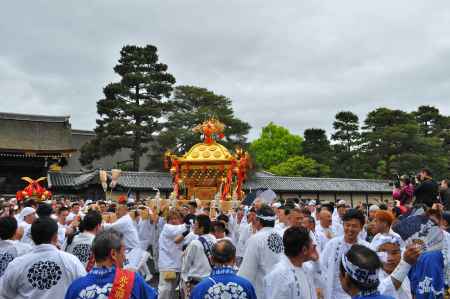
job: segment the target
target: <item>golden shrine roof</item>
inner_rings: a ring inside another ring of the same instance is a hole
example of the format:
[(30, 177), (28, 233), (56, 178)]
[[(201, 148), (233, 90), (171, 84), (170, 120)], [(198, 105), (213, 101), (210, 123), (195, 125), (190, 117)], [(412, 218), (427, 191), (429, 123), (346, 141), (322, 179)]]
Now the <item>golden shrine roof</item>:
[(227, 162), (233, 160), (234, 158), (226, 148), (222, 145), (218, 143), (214, 142), (210, 144), (200, 143), (195, 145), (185, 154), (181, 157), (179, 159), (180, 162)]

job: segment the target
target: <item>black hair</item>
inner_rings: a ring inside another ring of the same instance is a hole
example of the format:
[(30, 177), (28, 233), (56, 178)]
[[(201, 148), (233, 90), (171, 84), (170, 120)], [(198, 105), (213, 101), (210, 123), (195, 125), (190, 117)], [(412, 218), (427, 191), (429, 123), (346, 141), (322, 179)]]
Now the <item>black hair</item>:
[(219, 232), (225, 232), (226, 234), (226, 227), (224, 223), (220, 221), (216, 221), (211, 223), (212, 227), (212, 229), (215, 233), (216, 231)]
[(25, 207), (31, 207), (36, 206), (36, 201), (33, 199), (29, 199), (25, 201), (23, 205)]
[(333, 215), (334, 209), (334, 205), (330, 203), (325, 203), (327, 204), (323, 204), (321, 209), (326, 209), (332, 213)]
[(230, 262), (235, 258), (236, 254), (236, 249), (234, 245), (228, 240), (224, 239), (225, 240), (220, 240), (216, 243), (214, 245), (211, 251), (211, 254), (213, 263), (221, 264), (225, 264)]
[[(363, 245), (355, 244), (351, 248), (346, 254), (347, 259), (354, 265), (358, 267), (371, 272), (375, 272), (382, 267), (382, 264), (377, 254), (377, 253)], [(354, 279), (349, 275), (350, 282), (357, 287), (360, 291), (364, 293), (378, 290), (379, 281), (370, 284), (368, 283), (363, 283), (359, 282)], [(345, 271), (341, 261), (340, 266), (340, 270), (343, 274)]]
[(122, 247), (123, 234), (113, 229), (108, 229), (104, 230), (97, 234), (93, 241), (92, 247), (92, 251), (96, 262), (101, 262), (107, 260), (111, 256), (111, 252), (113, 249), (117, 251)]
[(53, 237), (57, 234), (58, 230), (58, 226), (55, 220), (49, 217), (40, 217), (35, 220), (31, 226), (31, 236), (33, 241), (36, 245), (45, 244), (51, 244)]
[(69, 208), (65, 207), (67, 206), (63, 206), (61, 207), (60, 207), (58, 211), (58, 215), (65, 211), (69, 211)]
[(75, 202), (71, 204), (71, 208), (72, 208), (77, 205), (80, 206), (80, 203), (79, 202)]
[(229, 218), (228, 216), (224, 214), (220, 214), (217, 218), (218, 221), (223, 221), (227, 223), (229, 223)]
[(284, 252), (286, 256), (290, 257), (294, 257), (298, 256), (303, 247), (308, 247), (312, 241), (309, 234), (308, 230), (302, 227), (298, 227), (294, 226), (289, 228), (284, 232), (283, 237)]
[(94, 210), (91, 210), (86, 214), (80, 223), (80, 226), (83, 225), (83, 230), (91, 231), (91, 230), (95, 229), (98, 225), (102, 223), (102, 215), (98, 212)]
[(348, 209), (342, 218), (343, 222), (350, 221), (348, 220), (354, 219), (358, 220), (361, 224), (363, 227), (365, 223), (365, 217), (363, 213), (359, 209), (351, 208), (352, 209)]
[(382, 210), (386, 210), (384, 211), (388, 210), (388, 208), (386, 204), (383, 203), (379, 205), (379, 209)]
[(12, 238), (15, 234), (18, 226), (17, 221), (14, 217), (8, 216), (6, 217), (1, 217), (0, 220), (0, 239), (3, 240), (7, 240)]
[(428, 177), (432, 177), (432, 173), (430, 169), (426, 168), (422, 168), (420, 172), (424, 172)]
[(275, 220), (265, 220), (258, 217), (258, 216), (269, 217), (275, 217), (275, 214), (272, 208), (267, 205), (262, 205), (260, 209), (257, 210), (257, 219), (263, 227), (274, 227), (275, 223)]
[(197, 202), (193, 201), (189, 201), (191, 202), (188, 202), (188, 205), (196, 209), (197, 209), (198, 205), (197, 206)]
[(206, 215), (201, 214), (197, 216), (195, 221), (198, 223), (199, 227), (203, 228), (203, 233), (206, 234), (210, 233), (211, 229), (211, 222), (210, 218)]
[(50, 217), (50, 216), (53, 212), (52, 206), (46, 203), (40, 203), (36, 210), (36, 214), (41, 218), (42, 217)]

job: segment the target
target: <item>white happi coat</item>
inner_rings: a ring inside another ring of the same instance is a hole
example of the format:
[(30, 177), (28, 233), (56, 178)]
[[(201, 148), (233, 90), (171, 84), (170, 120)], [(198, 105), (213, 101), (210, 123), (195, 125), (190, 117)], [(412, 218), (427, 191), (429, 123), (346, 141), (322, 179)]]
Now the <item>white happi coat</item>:
[(159, 256), (158, 265), (160, 272), (165, 272), (169, 271), (180, 272), (181, 270), (182, 244), (176, 244), (174, 241), (177, 236), (182, 234), (186, 229), (186, 225), (184, 224), (177, 225), (169, 224), (165, 224), (160, 235), (159, 242)]
[(21, 256), (31, 251), (32, 247), (30, 245), (11, 240), (0, 240), (0, 278), (6, 270), (9, 263), (19, 256)]
[(118, 220), (111, 224), (104, 224), (105, 229), (106, 228), (112, 228), (123, 234), (125, 246), (127, 250), (131, 250), (135, 248), (139, 247), (139, 239), (137, 230), (134, 224), (134, 222), (129, 214), (126, 214), (118, 219)]
[(246, 222), (242, 222), (239, 226), (239, 238), (237, 243), (236, 252), (236, 256), (239, 257), (243, 257), (245, 253), (247, 247), (247, 243), (249, 239), (252, 235), (253, 234), (253, 230), (252, 225)]
[(71, 244), (67, 246), (66, 251), (72, 254), (78, 258), (85, 268), (86, 268), (89, 258), (91, 254), (92, 243), (95, 237), (95, 235), (86, 231), (75, 236)]
[(263, 298), (264, 291), (263, 280), (266, 275), (273, 269), (274, 265), (278, 263), (283, 253), (283, 243), (282, 238), (274, 228), (270, 227), (264, 227), (249, 238), (247, 246), (238, 275), (242, 276), (250, 281), (254, 287), (256, 292), (257, 298)]
[(15, 259), (10, 263), (5, 273), (0, 280), (0, 298), (5, 299), (49, 299), (64, 298), (67, 289), (72, 282), (76, 279), (86, 275), (84, 267), (76, 257), (63, 251), (58, 250), (54, 245), (48, 244), (43, 244), (34, 247), (31, 252)]
[[(204, 278), (209, 276), (211, 272), (211, 267), (208, 258), (205, 253), (205, 251), (202, 242), (197, 238), (189, 243), (184, 253), (182, 260), (181, 273), (181, 277), (184, 281), (188, 281), (188, 277), (200, 278)], [(216, 241), (215, 237), (209, 234), (205, 234), (200, 237), (203, 237), (210, 247), (211, 250)]]
[[(321, 269), (324, 287), (324, 299), (350, 299), (350, 297), (342, 288), (339, 278), (339, 267), (341, 260), (342, 256), (351, 248), (352, 244), (345, 243), (344, 236), (336, 237), (329, 241), (322, 252), (320, 259)], [(369, 244), (363, 240), (358, 239), (357, 244), (363, 245), (368, 247)]]
[(19, 226), (23, 228), (23, 235), (21, 241), (21, 242), (34, 246), (34, 243), (31, 236), (31, 224), (29, 224), (24, 221), (19, 224)]
[(280, 261), (275, 267), (264, 279), (264, 299), (316, 299), (316, 288), (313, 279), (314, 273), (311, 273), (308, 268), (294, 266), (286, 256), (283, 256)]
[(379, 270), (379, 276), (380, 284), (378, 288), (380, 294), (393, 297), (395, 299), (412, 299), (410, 283), (409, 278), (406, 276), (402, 283), (400, 288), (396, 289), (389, 274), (382, 270)]

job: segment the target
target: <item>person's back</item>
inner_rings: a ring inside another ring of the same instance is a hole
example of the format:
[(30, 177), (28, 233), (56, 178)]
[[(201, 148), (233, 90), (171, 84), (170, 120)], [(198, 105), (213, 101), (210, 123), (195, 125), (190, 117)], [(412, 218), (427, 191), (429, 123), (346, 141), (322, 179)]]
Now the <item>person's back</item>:
[(428, 207), (432, 207), (433, 203), (436, 203), (439, 191), (439, 186), (436, 181), (432, 180), (431, 173), (428, 169), (422, 169), (420, 173), (421, 183), (416, 187), (414, 192), (415, 198), (414, 205), (419, 205), (424, 204), (428, 206)]
[(198, 284), (194, 288), (190, 297), (192, 299), (221, 298), (239, 298), (256, 299), (256, 293), (250, 281), (235, 274), (233, 267), (235, 265), (236, 253), (236, 249), (232, 243), (228, 240), (219, 240), (213, 247), (211, 255), (212, 255), (213, 270), (210, 276), (204, 279)]
[(263, 297), (263, 279), (266, 274), (268, 274), (279, 261), (282, 255), (283, 249), (283, 242), (282, 238), (274, 228), (275, 222), (275, 215), (271, 208), (264, 206), (258, 212), (256, 225), (259, 230), (256, 234), (252, 235), (248, 241), (247, 248), (238, 274), (249, 280), (255, 288), (258, 297)]
[(31, 246), (24, 243), (19, 243), (12, 240), (18, 228), (17, 221), (14, 217), (8, 216), (6, 217), (1, 217), (0, 220), (0, 278), (4, 274), (10, 262), (11, 262), (17, 257), (25, 254), (31, 251)]
[(0, 291), (0, 298), (8, 299), (17, 298), (62, 298), (71, 282), (76, 279), (86, 274), (83, 266), (76, 257), (68, 253), (58, 250), (53, 244), (57, 242), (57, 225), (55, 221), (47, 217), (43, 217), (35, 221), (31, 228), (32, 239), (37, 244), (30, 253), (15, 259), (10, 263), (2, 278), (2, 287)]
[(65, 297), (67, 299), (76, 299), (83, 298), (95, 299), (116, 298), (110, 294), (117, 294), (122, 291), (120, 298), (147, 299), (157, 299), (157, 292), (149, 286), (139, 274), (130, 271), (122, 270), (123, 263), (125, 259), (124, 249), (123, 235), (115, 230), (111, 229), (100, 232), (94, 240), (92, 248), (96, 264), (94, 268), (85, 276), (74, 281), (67, 290)]

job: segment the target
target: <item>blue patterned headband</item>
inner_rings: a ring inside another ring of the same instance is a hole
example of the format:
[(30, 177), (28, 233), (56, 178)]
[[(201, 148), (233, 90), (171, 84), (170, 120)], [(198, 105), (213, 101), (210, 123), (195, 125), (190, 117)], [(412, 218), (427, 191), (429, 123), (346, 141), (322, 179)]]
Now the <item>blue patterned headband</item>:
[(378, 238), (374, 239), (370, 246), (371, 249), (375, 251), (377, 251), (379, 247), (385, 244), (389, 243), (396, 244), (400, 246), (401, 246), (401, 242), (400, 238), (396, 235), (390, 234), (386, 234), (388, 235), (383, 235)]
[(370, 271), (359, 267), (351, 263), (346, 256), (347, 255), (343, 255), (342, 258), (342, 264), (345, 271), (352, 278), (356, 281), (362, 284), (369, 286), (377, 285), (379, 284), (378, 271)]

